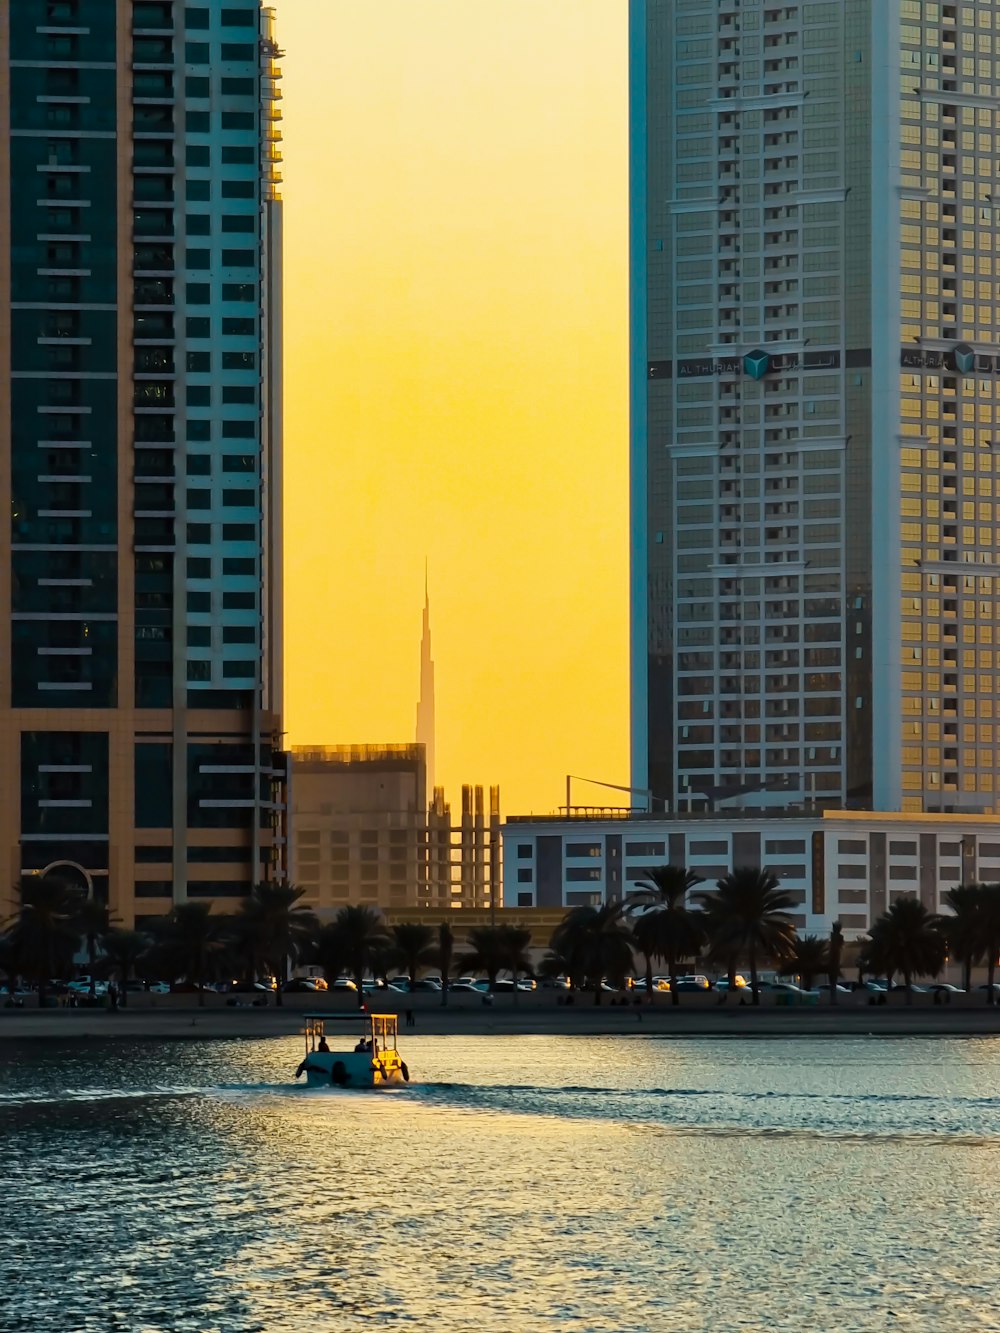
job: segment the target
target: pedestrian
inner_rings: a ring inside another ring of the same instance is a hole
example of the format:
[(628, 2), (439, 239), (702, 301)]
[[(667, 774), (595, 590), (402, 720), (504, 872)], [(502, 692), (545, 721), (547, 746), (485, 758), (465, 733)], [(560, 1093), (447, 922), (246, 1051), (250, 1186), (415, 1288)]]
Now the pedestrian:
[(108, 994), (111, 1011), (113, 1012), (117, 1011), (119, 999), (118, 988), (115, 982), (111, 981), (108, 987)]
[(415, 1017), (414, 1012), (411, 1008), (407, 1008), (405, 1012), (405, 1024), (407, 1028), (415, 1027)]

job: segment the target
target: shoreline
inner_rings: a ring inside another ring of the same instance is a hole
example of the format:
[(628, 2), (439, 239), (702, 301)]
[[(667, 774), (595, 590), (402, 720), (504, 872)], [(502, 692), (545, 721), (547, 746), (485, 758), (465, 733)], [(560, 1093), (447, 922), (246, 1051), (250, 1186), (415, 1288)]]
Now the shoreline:
[[(524, 1007), (518, 1009), (432, 1008), (413, 1006), (414, 1026), (406, 1027), (400, 1012), (400, 1045), (412, 1036), (544, 1036), (548, 1037), (597, 1036), (752, 1039), (764, 1037), (941, 1036), (1000, 1036), (1000, 1007), (828, 1007), (820, 1009), (726, 1008), (648, 1009)], [(101, 1009), (0, 1011), (0, 1041), (26, 1041), (270, 1039), (300, 1036), (302, 1008), (238, 1009), (173, 1005), (112, 1011)], [(351, 1010), (330, 1008), (331, 1015), (348, 1015)]]

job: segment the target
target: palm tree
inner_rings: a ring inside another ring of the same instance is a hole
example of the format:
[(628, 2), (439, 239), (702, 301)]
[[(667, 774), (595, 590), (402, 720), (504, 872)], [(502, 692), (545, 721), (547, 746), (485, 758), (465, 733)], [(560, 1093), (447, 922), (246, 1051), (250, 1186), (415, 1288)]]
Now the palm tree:
[(30, 875), (21, 878), (15, 887), (15, 894), (20, 896), (20, 911), (11, 928), (24, 968), (37, 982), (40, 1008), (46, 1004), (47, 983), (56, 972), (56, 961), (70, 961), (79, 941), (79, 933), (76, 924), (80, 893), (58, 877)]
[(702, 894), (713, 955), (726, 959), (731, 992), (735, 990), (735, 969), (737, 960), (746, 957), (750, 969), (753, 1004), (759, 1005), (758, 962), (764, 958), (783, 960), (790, 952), (795, 936), (794, 925), (786, 913), (795, 903), (795, 899), (781, 889), (778, 878), (765, 869), (739, 866), (718, 880), (715, 892)]
[(996, 1003), (994, 987), (997, 959), (1000, 952), (1000, 884), (991, 883), (983, 886), (981, 910), (983, 949), (987, 964), (987, 1004), (992, 1005)]
[(264, 881), (254, 885), (249, 896), (243, 900), (236, 924), (247, 957), (254, 963), (261, 958), (267, 962), (277, 981), (276, 1003), (282, 1005), (282, 986), (287, 981), (289, 959), (297, 961), (314, 942), (318, 931), (318, 923), (314, 913), (300, 901), (304, 896), (305, 890), (292, 884)]
[[(380, 951), (387, 947), (389, 939), (380, 915), (377, 910), (364, 905), (352, 904), (339, 909), (333, 925), (335, 945), (328, 945), (346, 967), (355, 982), (359, 1008), (364, 1006), (363, 982), (365, 973), (369, 966), (374, 967), (374, 960)], [(337, 973), (327, 974), (330, 980), (334, 980)]]
[(102, 949), (111, 966), (113, 971), (117, 971), (121, 984), (120, 991), (120, 1003), (122, 1008), (127, 1006), (127, 983), (130, 974), (148, 947), (148, 941), (145, 935), (137, 931), (123, 928), (116, 928), (107, 930), (101, 940)]
[(211, 964), (224, 950), (230, 925), (224, 917), (211, 915), (211, 904), (191, 901), (176, 904), (167, 916), (156, 922), (156, 938), (163, 956), (170, 961), (172, 975), (182, 975), (196, 987), (199, 1007), (204, 1005), (204, 983)]
[(436, 960), (440, 970), (442, 982), (442, 995), (441, 1002), (442, 1006), (447, 1006), (450, 983), (450, 975), (454, 954), (455, 938), (453, 929), (449, 921), (442, 921), (438, 928), (438, 939)]
[(429, 925), (417, 922), (404, 922), (391, 926), (391, 936), (395, 957), (406, 969), (408, 980), (408, 989), (412, 994), (415, 982), (422, 968), (434, 960), (435, 953), (433, 928)]
[(107, 933), (111, 925), (111, 915), (108, 905), (94, 896), (81, 898), (76, 909), (76, 925), (85, 942), (90, 980), (89, 994), (92, 1000), (96, 995), (96, 978), (95, 973), (99, 939)]
[(632, 935), (624, 919), (626, 906), (618, 899), (599, 906), (585, 904), (571, 909), (553, 932), (549, 946), (553, 952), (578, 959), (593, 990), (595, 1004), (600, 1004), (602, 980), (607, 975), (619, 979), (629, 973), (633, 965)]
[(844, 938), (840, 920), (832, 923), (828, 948), (828, 977), (831, 1005), (836, 1005), (838, 1001), (838, 987), (844, 942)]
[(23, 971), (23, 958), (16, 933), (11, 929), (0, 935), (0, 971), (6, 977), (8, 988), (9, 998), (12, 1003), (18, 981)]
[(871, 925), (869, 955), (871, 962), (885, 971), (889, 980), (895, 970), (902, 973), (906, 990), (906, 1004), (912, 1004), (911, 986), (914, 975), (937, 975), (945, 961), (946, 945), (939, 917), (929, 912), (919, 899), (909, 895), (898, 899)]
[(629, 899), (629, 910), (634, 913), (633, 932), (636, 942), (647, 958), (647, 993), (652, 999), (652, 974), (650, 956), (646, 951), (646, 945), (653, 945), (655, 953), (666, 961), (670, 978), (671, 1003), (676, 1006), (681, 1001), (677, 985), (678, 964), (682, 959), (696, 957), (705, 941), (705, 934), (700, 913), (692, 912), (687, 906), (688, 895), (693, 887), (702, 882), (695, 872), (680, 866), (667, 865), (646, 870), (637, 890)]
[(653, 992), (653, 959), (662, 957), (660, 952), (661, 944), (658, 917), (658, 913), (651, 908), (635, 916), (632, 922), (633, 943), (645, 959), (645, 970), (646, 992), (649, 1002), (652, 1002)]
[(505, 924), (498, 927), (501, 963), (503, 967), (511, 973), (513, 982), (513, 997), (516, 1004), (518, 997), (518, 981), (519, 975), (532, 972), (531, 962), (528, 953), (531, 941), (531, 931), (511, 924)]
[(499, 927), (483, 926), (470, 929), (468, 933), (468, 948), (458, 959), (459, 970), (485, 973), (488, 981), (488, 992), (494, 993), (496, 977), (502, 965), (502, 940)]
[[(790, 952), (782, 964), (780, 970), (783, 975), (800, 975), (803, 989), (811, 990), (816, 976), (830, 972), (830, 951), (828, 941), (814, 935), (804, 935), (794, 939)], [(834, 993), (834, 983), (831, 981), (831, 993)]]
[(954, 915), (942, 915), (941, 926), (950, 949), (963, 963), (963, 986), (967, 992), (971, 991), (971, 974), (973, 965), (981, 961), (985, 952), (986, 922), (984, 912), (989, 900), (988, 886), (978, 883), (954, 887), (944, 895), (944, 901)]

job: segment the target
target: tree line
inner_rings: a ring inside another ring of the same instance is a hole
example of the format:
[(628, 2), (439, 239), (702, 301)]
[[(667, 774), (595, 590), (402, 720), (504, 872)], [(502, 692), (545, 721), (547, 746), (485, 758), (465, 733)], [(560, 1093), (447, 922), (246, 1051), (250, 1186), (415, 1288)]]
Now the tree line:
[[(389, 926), (377, 910), (366, 905), (346, 905), (325, 925), (301, 902), (305, 891), (291, 884), (257, 883), (233, 913), (212, 912), (210, 903), (183, 902), (141, 931), (116, 924), (106, 905), (54, 877), (26, 876), (14, 888), (20, 907), (0, 933), (0, 969), (12, 992), (22, 978), (35, 984), (43, 1004), (52, 978), (71, 975), (75, 955), (84, 948), (92, 980), (97, 970), (125, 981), (137, 975), (185, 981), (196, 986), (201, 1004), (205, 984), (237, 976), (251, 983), (264, 973), (278, 978), (278, 1003), (291, 966), (317, 964), (329, 979), (348, 975), (355, 983), (360, 1004), (364, 978), (386, 979), (390, 969), (401, 969), (413, 983), (424, 969), (436, 966), (442, 977), (442, 1003), (447, 1003), (448, 981), (461, 972), (485, 976), (492, 992), (501, 973), (509, 973), (515, 984), (520, 976), (565, 977), (574, 988), (591, 989), (598, 1004), (605, 980), (620, 986), (636, 972), (636, 957), (643, 959), (648, 996), (653, 996), (653, 964), (661, 963), (669, 976), (671, 1003), (680, 1004), (679, 974), (702, 963), (723, 967), (734, 992), (737, 972), (748, 971), (753, 1002), (760, 1003), (759, 971), (764, 964), (800, 978), (807, 989), (817, 977), (828, 977), (831, 1002), (836, 1003), (845, 943), (839, 921), (826, 939), (798, 933), (790, 914), (798, 902), (767, 869), (736, 867), (705, 892), (694, 870), (668, 865), (648, 869), (625, 899), (570, 908), (552, 933), (547, 952), (535, 970), (531, 958), (532, 932), (511, 922), (471, 928), (460, 949), (451, 923), (404, 922)], [(938, 976), (948, 956), (961, 962), (968, 991), (973, 965), (987, 964), (987, 1002), (993, 1004), (996, 963), (1000, 948), (1000, 883), (956, 886), (943, 896), (950, 915), (933, 914), (914, 896), (899, 897), (874, 923), (859, 947), (859, 975), (902, 976), (909, 1002), (914, 977)]]

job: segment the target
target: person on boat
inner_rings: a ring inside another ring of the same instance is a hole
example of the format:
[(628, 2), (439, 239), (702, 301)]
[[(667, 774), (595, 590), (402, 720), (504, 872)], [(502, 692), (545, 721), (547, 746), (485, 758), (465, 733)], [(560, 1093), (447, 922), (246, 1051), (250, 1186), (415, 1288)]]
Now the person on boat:
[(317, 1052), (324, 1052), (329, 1053), (330, 1049), (325, 1037), (326, 1036), (321, 1036), (316, 1048)]
[(356, 1053), (361, 1053), (365, 1052), (370, 1048), (365, 1038), (362, 1036), (354, 1048)]

